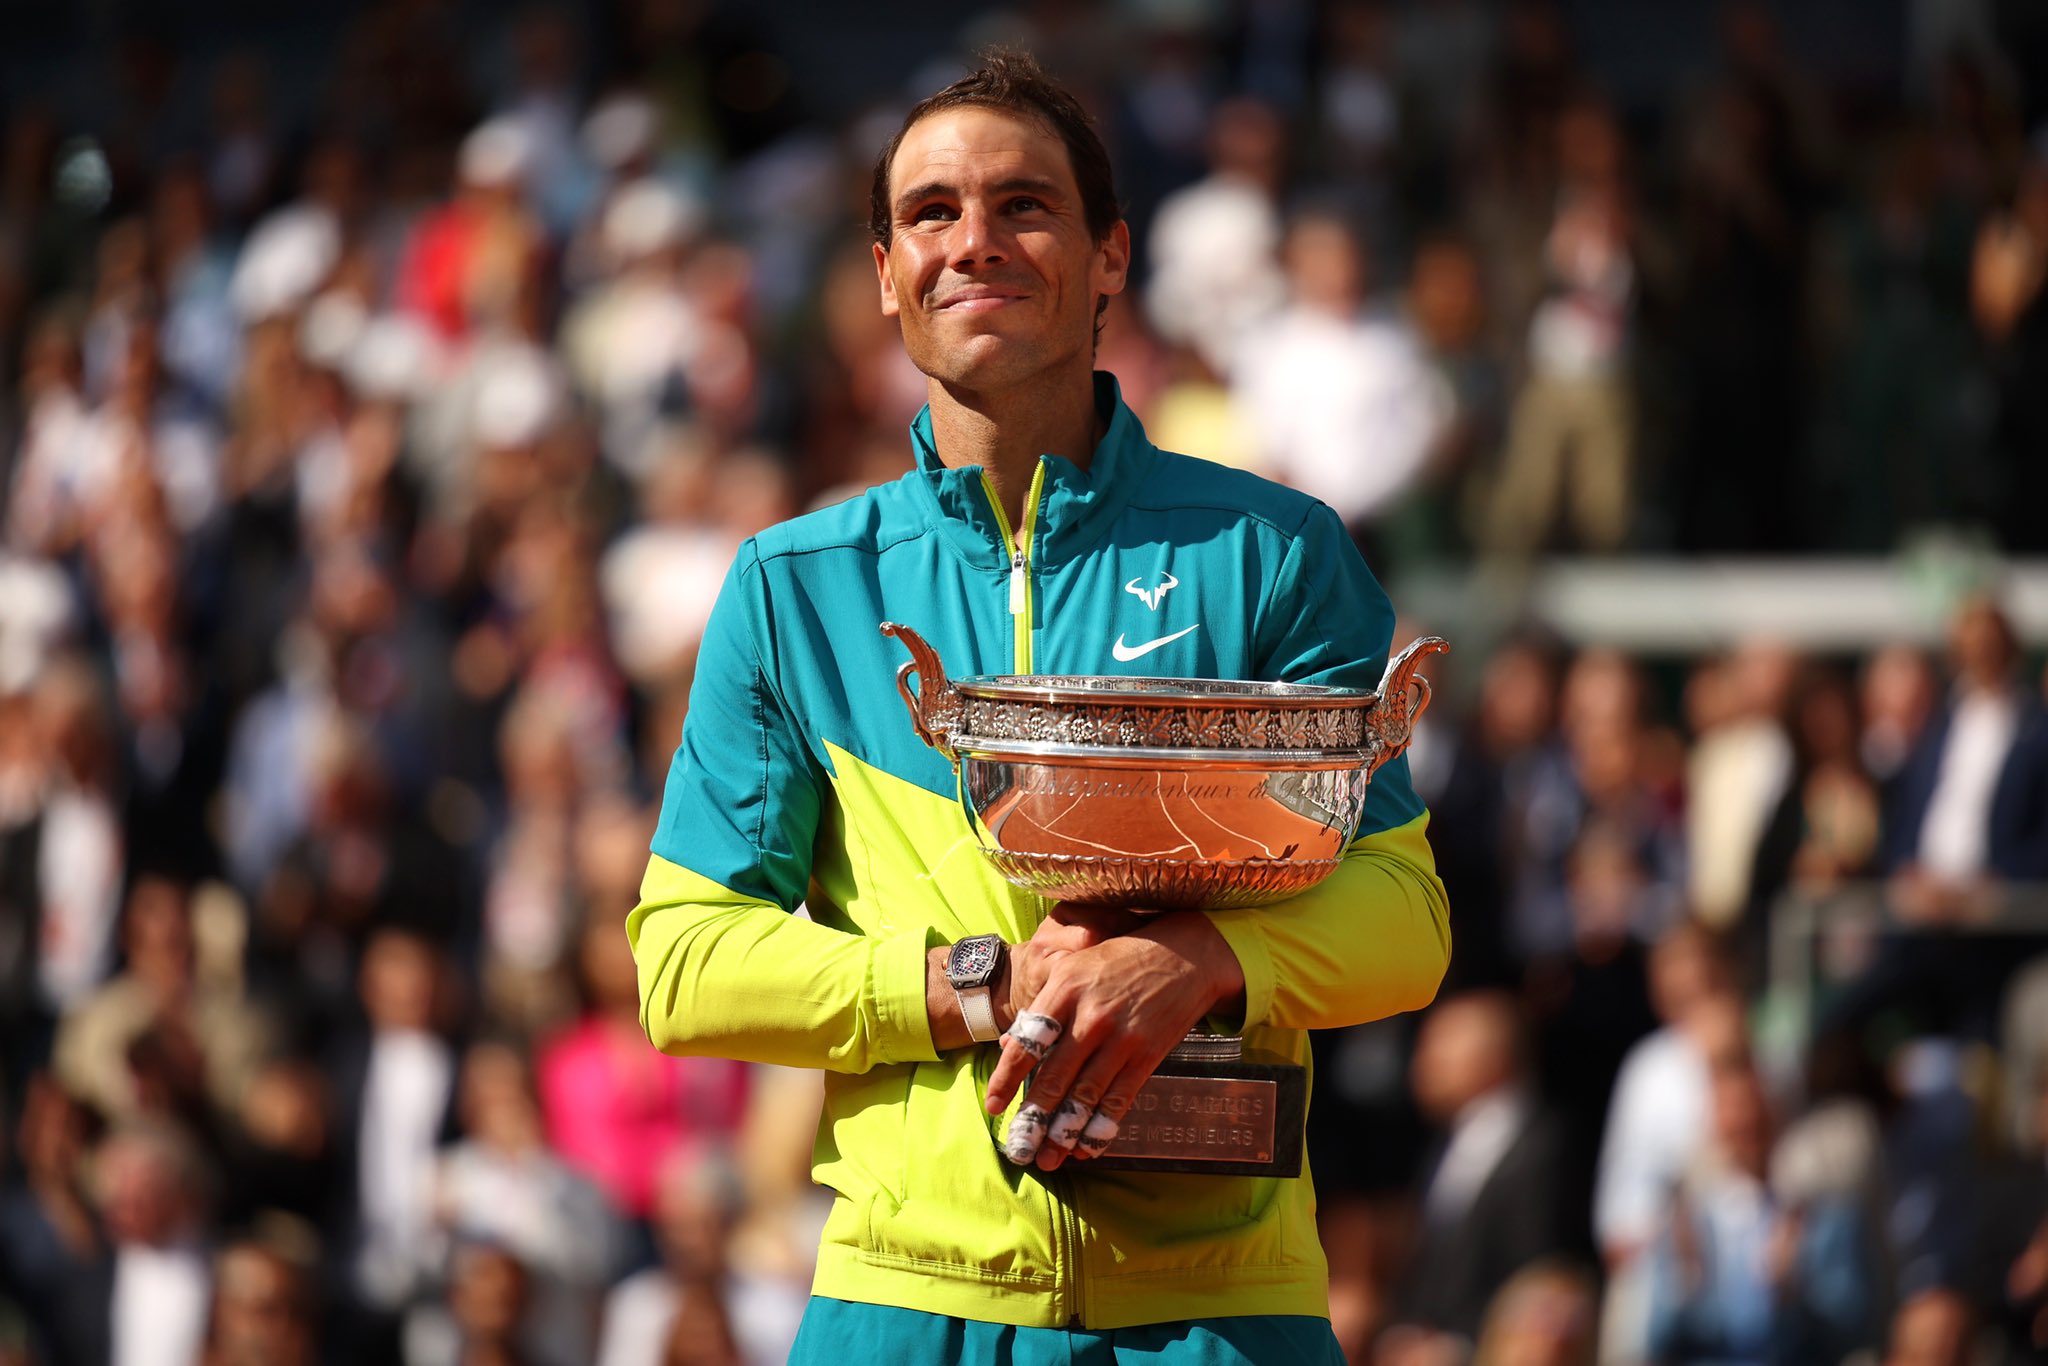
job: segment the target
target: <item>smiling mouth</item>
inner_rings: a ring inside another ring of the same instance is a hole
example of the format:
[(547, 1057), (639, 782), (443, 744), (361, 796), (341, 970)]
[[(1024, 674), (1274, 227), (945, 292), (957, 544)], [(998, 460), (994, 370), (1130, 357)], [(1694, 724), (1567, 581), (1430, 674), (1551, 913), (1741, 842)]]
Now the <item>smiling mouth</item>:
[(1024, 296), (1004, 294), (987, 294), (962, 297), (956, 296), (940, 305), (939, 311), (952, 311), (970, 313), (979, 313), (995, 311), (1005, 306), (1021, 302)]

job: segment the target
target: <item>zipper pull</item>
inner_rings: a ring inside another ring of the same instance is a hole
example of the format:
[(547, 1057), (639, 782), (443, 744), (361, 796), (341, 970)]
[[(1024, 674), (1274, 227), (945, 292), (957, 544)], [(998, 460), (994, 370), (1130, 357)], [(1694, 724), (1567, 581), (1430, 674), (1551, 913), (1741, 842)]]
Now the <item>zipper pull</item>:
[(1024, 554), (1020, 547), (1014, 554), (1011, 566), (1009, 585), (1009, 610), (1012, 616), (1021, 615), (1025, 609), (1025, 573), (1026, 563)]

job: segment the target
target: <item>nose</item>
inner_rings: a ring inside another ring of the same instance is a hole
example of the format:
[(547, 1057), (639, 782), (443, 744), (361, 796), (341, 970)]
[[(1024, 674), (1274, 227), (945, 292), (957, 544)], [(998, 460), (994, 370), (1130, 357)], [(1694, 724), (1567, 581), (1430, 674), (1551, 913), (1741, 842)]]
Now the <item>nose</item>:
[(998, 218), (983, 206), (971, 203), (963, 206), (954, 226), (949, 254), (954, 270), (965, 270), (1004, 263), (1008, 256), (1007, 243)]

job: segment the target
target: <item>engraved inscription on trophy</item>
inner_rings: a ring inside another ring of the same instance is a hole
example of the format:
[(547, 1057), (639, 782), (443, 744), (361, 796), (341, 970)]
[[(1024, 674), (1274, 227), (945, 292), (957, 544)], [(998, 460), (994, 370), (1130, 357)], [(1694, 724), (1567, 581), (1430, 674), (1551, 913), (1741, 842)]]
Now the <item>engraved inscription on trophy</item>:
[(1189, 1161), (1269, 1162), (1274, 1151), (1278, 1085), (1272, 1081), (1172, 1075), (1156, 1073), (1139, 1092), (1115, 1141), (1104, 1155), (1110, 1158), (1167, 1158)]

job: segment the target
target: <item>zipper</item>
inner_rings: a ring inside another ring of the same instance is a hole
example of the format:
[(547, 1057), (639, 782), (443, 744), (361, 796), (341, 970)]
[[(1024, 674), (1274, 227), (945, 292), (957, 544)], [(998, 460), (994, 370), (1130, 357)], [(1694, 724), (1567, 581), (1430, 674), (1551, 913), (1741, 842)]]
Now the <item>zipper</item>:
[(1060, 1238), (1066, 1255), (1062, 1259), (1066, 1270), (1063, 1304), (1067, 1325), (1073, 1329), (1086, 1324), (1086, 1284), (1082, 1266), (1082, 1238), (1079, 1219), (1070, 1204), (1074, 1189), (1072, 1181), (1060, 1181), (1058, 1192), (1047, 1186), (1060, 1222)]
[(1014, 639), (1012, 672), (1021, 675), (1032, 673), (1030, 553), (1039, 505), (1042, 498), (1046, 459), (1041, 455), (1035, 468), (1024, 505), (1022, 527), (1014, 534), (992, 479), (984, 467), (982, 471), (983, 482), (1010, 564), (1008, 582), (1008, 608), (1013, 619)]

